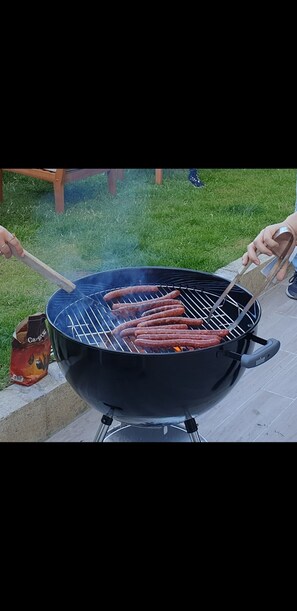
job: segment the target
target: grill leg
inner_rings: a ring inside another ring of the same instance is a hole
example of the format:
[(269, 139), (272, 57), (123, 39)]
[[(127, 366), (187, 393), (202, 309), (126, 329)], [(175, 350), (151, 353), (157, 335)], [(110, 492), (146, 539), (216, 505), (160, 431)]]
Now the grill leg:
[(202, 442), (202, 441), (206, 442), (207, 440), (199, 434), (198, 430), (198, 426), (194, 418), (185, 421), (184, 423), (186, 430), (190, 437), (192, 442)]
[(114, 419), (109, 416), (105, 415), (103, 415), (98, 429), (95, 436), (94, 441), (95, 442), (103, 442), (108, 430), (111, 425)]

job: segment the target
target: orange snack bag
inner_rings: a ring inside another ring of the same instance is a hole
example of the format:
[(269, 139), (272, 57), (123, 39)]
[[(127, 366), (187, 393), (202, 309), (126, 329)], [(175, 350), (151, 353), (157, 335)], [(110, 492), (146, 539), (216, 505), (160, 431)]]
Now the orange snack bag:
[(35, 383), (47, 375), (51, 350), (51, 342), (45, 322), (47, 316), (43, 313), (36, 313), (21, 321), (14, 331), (13, 335), (10, 368), (10, 377), (12, 382), (25, 386), (29, 386)]

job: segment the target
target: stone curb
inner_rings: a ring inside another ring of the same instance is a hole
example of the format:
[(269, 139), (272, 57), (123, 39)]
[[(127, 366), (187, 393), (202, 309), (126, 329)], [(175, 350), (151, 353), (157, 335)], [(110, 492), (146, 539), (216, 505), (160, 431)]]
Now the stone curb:
[[(65, 427), (89, 407), (77, 394), (67, 382), (56, 363), (50, 363), (48, 375), (31, 387), (25, 387), (14, 384), (0, 392), (0, 442), (41, 442)], [(260, 266), (252, 265), (246, 273), (242, 276), (241, 285), (252, 293), (259, 291), (266, 280), (261, 271), (271, 258), (260, 254)], [(216, 270), (216, 274), (231, 281), (241, 267), (241, 259), (237, 259), (223, 268)], [(290, 265), (287, 274), (293, 273)]]
[(26, 387), (14, 384), (0, 392), (0, 442), (34, 442), (43, 441), (54, 433), (63, 428), (89, 407), (77, 394), (67, 382), (56, 363), (50, 363), (47, 376), (30, 387)]

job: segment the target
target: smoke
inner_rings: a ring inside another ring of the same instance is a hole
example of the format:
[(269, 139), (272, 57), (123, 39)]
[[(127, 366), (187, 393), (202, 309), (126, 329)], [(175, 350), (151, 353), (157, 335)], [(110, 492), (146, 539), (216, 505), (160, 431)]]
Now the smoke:
[(39, 227), (32, 241), (32, 253), (66, 277), (74, 281), (82, 276), (105, 270), (126, 267), (148, 265), (144, 251), (148, 240), (146, 224), (151, 189), (156, 188), (154, 182), (154, 170), (136, 170), (125, 170), (123, 181), (117, 181), (117, 190), (116, 195), (109, 194), (106, 174), (102, 174), (80, 181), (65, 184), (65, 212), (59, 215), (55, 214), (54, 197), (50, 184), (47, 191), (42, 193), (35, 210), (36, 217)]

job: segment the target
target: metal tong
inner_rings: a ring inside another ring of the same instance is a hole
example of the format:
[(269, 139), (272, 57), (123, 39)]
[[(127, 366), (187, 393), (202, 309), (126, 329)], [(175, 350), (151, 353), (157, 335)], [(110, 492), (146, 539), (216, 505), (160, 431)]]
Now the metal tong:
[[(296, 238), (295, 234), (291, 228), (285, 226), (280, 228), (279, 228), (273, 236), (273, 239), (278, 242), (278, 246), (271, 250), (275, 256), (275, 262), (267, 276), (264, 284), (259, 291), (254, 294), (236, 319), (229, 327), (229, 331), (232, 331), (241, 321), (247, 312), (262, 292), (268, 288), (293, 252), (296, 242)], [(216, 310), (231, 291), (235, 284), (239, 283), (244, 273), (251, 265), (252, 261), (249, 262), (246, 266), (242, 266), (233, 280), (229, 284), (212, 307), (205, 321), (208, 322)], [(256, 254), (260, 254), (258, 250)]]

